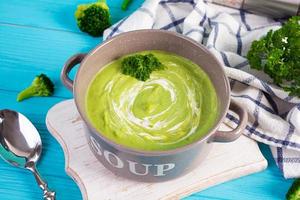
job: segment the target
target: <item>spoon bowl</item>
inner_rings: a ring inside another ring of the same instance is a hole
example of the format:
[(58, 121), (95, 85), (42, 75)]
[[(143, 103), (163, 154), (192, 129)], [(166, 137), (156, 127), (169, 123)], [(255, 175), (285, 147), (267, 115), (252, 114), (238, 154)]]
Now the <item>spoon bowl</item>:
[(0, 156), (6, 161), (12, 165), (17, 167), (24, 168), (29, 170), (33, 173), (38, 184), (43, 191), (43, 195), (44, 199), (49, 200), (55, 200), (55, 192), (50, 191), (45, 182), (43, 181), (36, 168), (36, 164), (40, 157), (42, 150), (42, 142), (39, 133), (29, 119), (22, 114), (15, 111), (9, 110), (0, 110)]

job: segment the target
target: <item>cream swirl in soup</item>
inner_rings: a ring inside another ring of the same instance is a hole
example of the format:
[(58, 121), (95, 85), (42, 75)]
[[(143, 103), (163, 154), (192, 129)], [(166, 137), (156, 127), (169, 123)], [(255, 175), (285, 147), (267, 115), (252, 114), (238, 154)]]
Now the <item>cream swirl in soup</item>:
[(204, 136), (213, 126), (218, 116), (218, 99), (213, 85), (206, 73), (197, 65), (189, 60), (177, 55), (160, 51), (147, 51), (138, 53), (142, 54), (151, 53), (156, 56), (166, 69), (152, 72), (150, 78), (144, 82), (127, 75), (122, 74), (120, 68), (121, 68), (122, 58), (114, 61), (103, 67), (90, 83), (86, 97), (86, 108), (89, 120), (96, 129), (103, 135), (117, 143), (134, 149), (147, 150), (167, 150), (176, 148), (190, 143)]

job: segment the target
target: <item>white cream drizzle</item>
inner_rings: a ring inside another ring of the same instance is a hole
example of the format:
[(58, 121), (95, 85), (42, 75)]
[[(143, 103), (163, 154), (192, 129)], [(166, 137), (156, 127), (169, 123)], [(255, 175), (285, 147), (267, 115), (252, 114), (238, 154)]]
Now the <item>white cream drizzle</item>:
[[(182, 140), (183, 140), (195, 132), (199, 124), (200, 118), (200, 111), (199, 99), (196, 99), (196, 95), (195, 91), (197, 91), (193, 83), (191, 88), (187, 82), (186, 76), (185, 78), (173, 71), (169, 72), (177, 76), (179, 83), (174, 83), (166, 78), (158, 77), (152, 75), (150, 81), (142, 82), (139, 81), (127, 88), (123, 90), (118, 99), (112, 97), (111, 94), (114, 87), (120, 81), (119, 77), (114, 78), (105, 86), (106, 94), (107, 102), (111, 102), (110, 106), (110, 116), (114, 119), (110, 121), (117, 127), (122, 127), (122, 130), (125, 129), (127, 133), (137, 133), (138, 136), (168, 144)], [(139, 119), (133, 112), (133, 105), (138, 94), (144, 90), (153, 88), (155, 85), (159, 85), (170, 94), (171, 102), (166, 109), (159, 113)], [(188, 99), (185, 105), (178, 105), (179, 101), (177, 93), (178, 92), (174, 84), (182, 84)], [(185, 134), (178, 139), (169, 141), (169, 140), (164, 141), (168, 135), (175, 135), (187, 123), (188, 123), (188, 130), (184, 127)], [(178, 120), (176, 116), (181, 116), (179, 112), (184, 110), (185, 109), (190, 109), (190, 115), (175, 124), (172, 123)], [(167, 115), (169, 117), (162, 120), (156, 120), (161, 116), (168, 113), (170, 110), (174, 110), (174, 113), (171, 113), (171, 116)], [(163, 132), (163, 134), (150, 134), (154, 131)], [(186, 108), (181, 109), (182, 106)], [(153, 120), (156, 123), (152, 123)]]

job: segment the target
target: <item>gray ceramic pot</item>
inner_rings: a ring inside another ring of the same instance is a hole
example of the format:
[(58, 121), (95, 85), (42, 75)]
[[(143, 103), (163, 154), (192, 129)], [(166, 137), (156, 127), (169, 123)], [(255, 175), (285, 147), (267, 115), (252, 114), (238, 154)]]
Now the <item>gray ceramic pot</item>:
[[(86, 134), (91, 148), (98, 160), (108, 169), (117, 175), (141, 181), (151, 182), (164, 181), (183, 175), (199, 165), (206, 156), (213, 142), (230, 142), (236, 140), (241, 134), (247, 122), (247, 114), (245, 110), (230, 100), (230, 91), (229, 82), (225, 74), (221, 65), (213, 55), (203, 46), (190, 39), (178, 34), (172, 32), (157, 30), (142, 30), (124, 33), (110, 39), (103, 43), (87, 54), (79, 54), (75, 55), (68, 60), (62, 70), (61, 77), (63, 84), (73, 92), (77, 108), (86, 125)], [(85, 98), (87, 89), (90, 82), (98, 71), (108, 63), (122, 56), (144, 50), (161, 50), (174, 53), (189, 59), (199, 65), (210, 77), (216, 89), (220, 103), (220, 113), (213, 128), (203, 137), (191, 144), (173, 150), (163, 151), (143, 151), (131, 149), (118, 144), (108, 139), (102, 134), (95, 129), (88, 119), (85, 110)], [(234, 131), (226, 132), (218, 131), (218, 128), (222, 122), (229, 108), (239, 115), (240, 123)], [(69, 77), (68, 74), (73, 67), (78, 64), (80, 64), (74, 83)]]

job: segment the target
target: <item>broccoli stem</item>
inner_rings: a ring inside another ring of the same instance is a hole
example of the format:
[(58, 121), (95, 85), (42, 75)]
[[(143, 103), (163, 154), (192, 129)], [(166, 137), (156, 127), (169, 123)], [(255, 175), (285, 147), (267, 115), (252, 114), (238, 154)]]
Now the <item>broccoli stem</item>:
[(130, 3), (131, 3), (131, 0), (124, 0), (121, 7), (123, 11), (124, 10), (125, 11)]
[(31, 86), (25, 89), (21, 92), (19, 93), (17, 97), (17, 101), (19, 102), (25, 99), (29, 98), (33, 96), (35, 96), (36, 92), (35, 87), (33, 86)]

